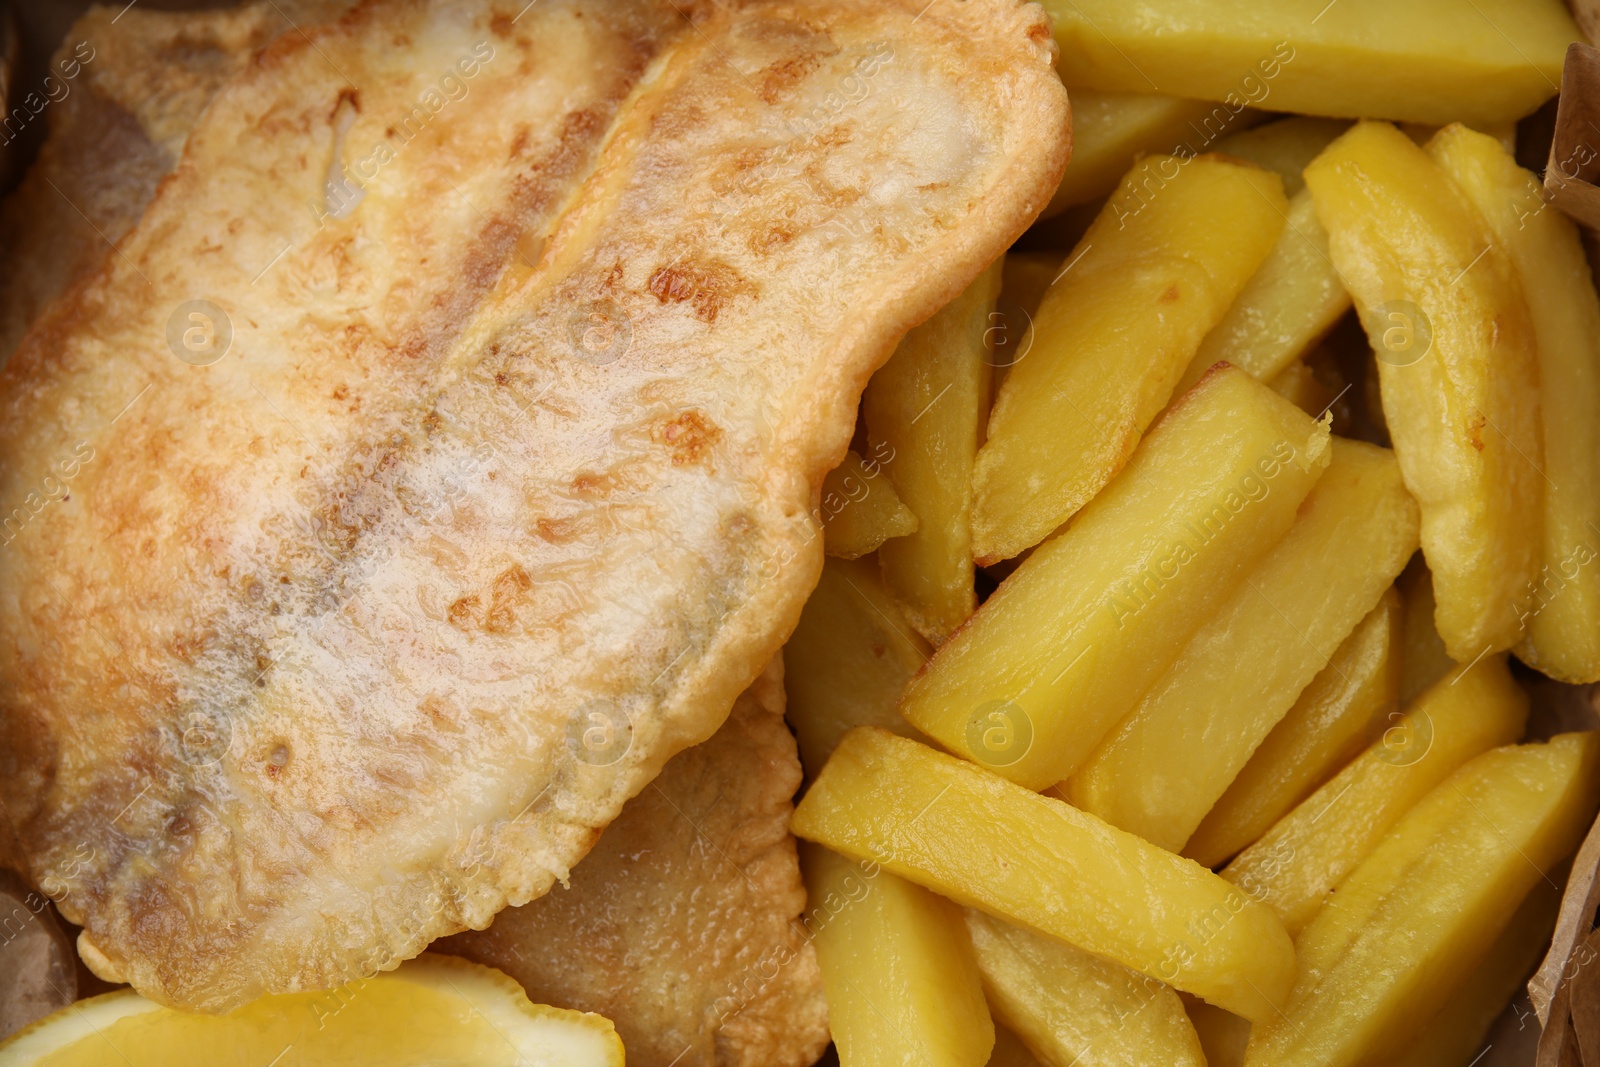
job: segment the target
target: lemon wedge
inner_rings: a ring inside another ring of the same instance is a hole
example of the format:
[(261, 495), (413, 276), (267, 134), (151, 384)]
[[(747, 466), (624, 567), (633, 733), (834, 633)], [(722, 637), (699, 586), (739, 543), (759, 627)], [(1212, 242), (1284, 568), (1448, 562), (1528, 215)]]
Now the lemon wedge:
[(0, 1048), (0, 1067), (320, 1067), (425, 1067), (623, 1067), (623, 1046), (610, 1021), (599, 1015), (532, 1004), (516, 982), (499, 971), (451, 957), (424, 955), (397, 968), (331, 991), (265, 997), (222, 1017), (190, 1014), (161, 1006), (128, 989), (74, 1003), (20, 1032)]

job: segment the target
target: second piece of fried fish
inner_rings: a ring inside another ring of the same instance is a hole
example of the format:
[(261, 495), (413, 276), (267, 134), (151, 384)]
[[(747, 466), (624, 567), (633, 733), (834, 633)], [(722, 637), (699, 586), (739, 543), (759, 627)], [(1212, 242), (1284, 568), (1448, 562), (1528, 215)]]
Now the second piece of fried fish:
[(829, 1040), (826, 1006), (810, 934), (799, 918), (807, 902), (788, 825), (801, 775), (794, 740), (783, 719), (782, 661), (777, 661), (737, 700), (727, 721), (710, 739), (673, 757), (658, 777), (626, 805), (571, 876), (571, 884), (521, 907), (503, 910), (487, 930), (456, 935), (431, 947), (499, 968), (519, 980), (535, 1001), (599, 1013), (614, 1020), (633, 1067), (802, 1067), (815, 1061)]
[(821, 559), (811, 508), (823, 473), (844, 453), (861, 385), (904, 330), (945, 302), (1017, 235), (1048, 197), (1066, 157), (1066, 105), (1043, 12), (1011, 1), (706, 5), (684, 19), (645, 0), (538, 4), (517, 12), (443, 1), (366, 5), (331, 29), (284, 36), (207, 108), (175, 172), (100, 275), (41, 317), (0, 378), (0, 785), (22, 864), (84, 930), (79, 948), (97, 972), (179, 1007), (221, 1011), (261, 993), (332, 986), (545, 892), (673, 753), (710, 735), (789, 630)]

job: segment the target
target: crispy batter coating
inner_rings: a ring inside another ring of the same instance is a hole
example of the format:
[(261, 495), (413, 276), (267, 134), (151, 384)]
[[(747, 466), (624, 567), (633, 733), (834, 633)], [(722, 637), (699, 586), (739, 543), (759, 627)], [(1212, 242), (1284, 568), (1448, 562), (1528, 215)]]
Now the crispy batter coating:
[(844, 454), (863, 382), (906, 330), (948, 300), (1011, 242), (1049, 197), (1066, 159), (1067, 108), (1043, 11), (1009, 0), (709, 4), (683, 13), (649, 0), (547, 0), (516, 13), (483, 1), (368, 3), (333, 26), (280, 37), (207, 105), (174, 172), (101, 270), (43, 313), (0, 376), (0, 794), (28, 872), (84, 930), (78, 947), (95, 972), (178, 1007), (219, 1012), (264, 993), (328, 987), (416, 954), (429, 942), (544, 894), (674, 754), (709, 737), (789, 632), (821, 563), (813, 506), (823, 474)]
[(0, 361), (7, 357), (46, 304), (100, 265), (137, 220), (163, 177), (175, 166), (186, 136), (217, 89), (244, 70), (254, 51), (293, 25), (314, 25), (331, 19), (348, 6), (348, 0), (260, 0), (228, 9), (193, 12), (167, 12), (117, 6), (92, 8), (76, 21), (50, 63), (58, 97), (42, 113), (50, 132), (37, 160), (17, 188), (0, 207), (0, 282)]
[(497, 967), (516, 978), (536, 1001), (601, 1013), (615, 1022), (632, 1067), (797, 1067), (815, 1062), (830, 1039), (818, 964), (799, 917), (806, 898), (788, 825), (800, 773), (795, 744), (783, 719), (782, 664), (777, 660), (735, 703), (731, 716), (710, 739), (673, 757), (656, 780), (630, 801), (571, 875), (571, 883), (519, 908), (503, 910), (487, 930), (456, 935), (430, 947)]

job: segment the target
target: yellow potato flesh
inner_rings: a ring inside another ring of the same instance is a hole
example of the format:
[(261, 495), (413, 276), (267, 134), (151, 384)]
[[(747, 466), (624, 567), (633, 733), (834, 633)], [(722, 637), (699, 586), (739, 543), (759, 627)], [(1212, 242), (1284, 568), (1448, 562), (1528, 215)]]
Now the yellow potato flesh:
[(825, 553), (845, 559), (855, 559), (875, 550), (887, 540), (912, 534), (918, 529), (917, 518), (898, 497), (892, 482), (885, 474), (884, 464), (893, 459), (893, 451), (886, 451), (869, 461), (851, 449), (841, 464), (825, 476), (821, 494), (820, 513), (823, 522)]
[(1317, 217), (1310, 194), (1303, 190), (1290, 200), (1283, 230), (1273, 247), (1219, 323), (1207, 334), (1181, 380), (1180, 389), (1188, 386), (1218, 361), (1226, 360), (1266, 382), (1281, 372), (1318, 340), (1351, 306), (1350, 298), (1328, 255), (1327, 235)]
[(884, 468), (899, 498), (918, 520), (914, 532), (886, 541), (878, 552), (885, 582), (918, 632), (937, 645), (976, 608), (970, 529), (971, 472), (988, 406), (991, 375), (986, 342), (1001, 282), (1001, 264), (997, 261), (955, 300), (907, 334), (887, 364), (874, 373), (862, 401), (870, 441), (885, 451)]
[(987, 1067), (1043, 1067), (1016, 1035), (1002, 1024), (995, 1023), (995, 1045), (990, 1057)]
[(1349, 0), (1311, 5), (1273, 0), (1045, 0), (1062, 54), (1058, 65), (1066, 85), (1108, 91), (1152, 92), (1223, 101), (1232, 109), (1255, 105), (1276, 110), (1337, 117), (1369, 116), (1436, 124), (1458, 120), (1483, 123), (1520, 119), (1557, 92), (1566, 45), (1582, 38), (1561, 0), (1413, 0), (1402, 5), (1378, 0)]
[(1294, 978), (1294, 956), (1288, 936), (1272, 912), (1211, 872), (1062, 803), (1017, 786), (973, 764), (879, 729), (864, 727), (848, 733), (797, 808), (792, 823), (796, 835), (858, 859), (871, 860), (954, 901), (1067, 942), (1253, 1019), (1267, 1018)]
[(1214, 103), (1145, 93), (1105, 93), (1078, 89), (1070, 94), (1072, 110), (1072, 157), (1057, 191), (1041, 216), (1050, 217), (1067, 208), (1094, 201), (1110, 193), (1139, 156), (1171, 152), (1196, 138), (1192, 123), (1199, 122), (1214, 109)]
[(1186, 844), (1183, 853), (1210, 868), (1222, 864), (1256, 839), (1367, 746), (1373, 724), (1385, 725), (1384, 712), (1398, 707), (1401, 615), (1400, 598), (1392, 587), (1342, 644), (1259, 747)]
[(1538, 180), (1520, 166), (1495, 139), (1455, 124), (1430, 141), (1429, 152), (1483, 216), (1498, 245), (1505, 250), (1522, 281), (1537, 338), (1543, 432), (1545, 491), (1543, 563), (1532, 590), (1525, 591), (1517, 604), (1527, 632), (1516, 652), (1529, 664), (1558, 680), (1578, 684), (1600, 679), (1600, 465), (1600, 307), (1576, 225), (1560, 211), (1546, 206)]
[(1405, 490), (1392, 452), (1369, 444), (1334, 438), (1329, 467), (1302, 504), (1294, 525), (1278, 544), (1254, 566), (1231, 598), (1223, 602), (1127, 719), (1117, 725), (1066, 784), (1065, 798), (1079, 807), (1171, 851), (1178, 851), (1317, 673), (1327, 667), (1343, 641), (1377, 603), (1417, 548), (1417, 507)]
[(1159, 981), (1097, 957), (1065, 943), (968, 908), (966, 920), (989, 1000), (1001, 1022), (1014, 1031), (1046, 1067), (1118, 1067), (1144, 1063), (1186, 1067), (1207, 1067), (1199, 1041), (1177, 994)]
[(1305, 188), (1302, 173), (1305, 166), (1351, 125), (1348, 121), (1302, 116), (1292, 116), (1232, 134), (1215, 144), (1215, 151), (1224, 155), (1240, 158), (1277, 173), (1283, 178), (1285, 194), (1292, 198)]
[(808, 920), (828, 1002), (830, 1027), (842, 1067), (978, 1067), (987, 1062), (994, 1043), (994, 1032), (972, 948), (959, 910), (939, 897), (872, 864), (856, 862), (814, 845), (803, 846), (802, 861), (808, 895)]
[[(1031, 352), (1034, 337), (1033, 318), (1045, 292), (1062, 271), (1065, 254), (1058, 252), (1009, 252), (1003, 258), (1001, 291), (998, 305), (987, 338), (990, 350), (988, 358), (992, 368), (992, 386), (990, 401), (1001, 385), (1010, 367)], [(987, 432), (987, 412), (980, 426), (980, 445)]]
[(1004, 255), (1002, 268), (1001, 301), (1018, 306), (1029, 315), (1035, 313), (1045, 293), (1059, 274), (1066, 258), (1059, 252), (1011, 252)]
[(1313, 417), (1319, 417), (1338, 396), (1337, 390), (1328, 387), (1318, 376), (1315, 370), (1307, 364), (1296, 360), (1266, 382), (1270, 388)]
[(1494, 1022), (1549, 949), (1562, 895), (1557, 884), (1546, 877), (1536, 884), (1483, 959), (1450, 995), (1447, 1003), (1398, 1057), (1389, 1061), (1395, 1067), (1464, 1067), (1485, 1049), (1485, 1040)]
[(1404, 604), (1404, 628), (1400, 701), (1403, 707), (1430, 687), (1456, 665), (1447, 652), (1435, 626), (1435, 605), (1431, 575), (1422, 559), (1418, 557), (1412, 561), (1397, 584)]
[(796, 733), (801, 761), (808, 777), (816, 776), (842, 735), (857, 725), (875, 725), (912, 737), (917, 733), (899, 714), (895, 706), (909, 679), (926, 661), (932, 650), (903, 617), (882, 583), (875, 561), (826, 558), (818, 584), (803, 608), (797, 627), (783, 650), (788, 721)]
[(1221, 876), (1274, 909), (1291, 933), (1298, 933), (1318, 914), (1333, 891), (1362, 863), (1390, 827), (1425, 795), (1463, 763), (1496, 746), (1513, 742), (1521, 736), (1528, 713), (1528, 697), (1512, 678), (1502, 655), (1496, 655), (1468, 668), (1458, 668), (1426, 692), (1369, 749), (1300, 804), (1224, 869)]
[(1426, 153), (1388, 123), (1361, 122), (1336, 141), (1304, 171), (1329, 238), (1330, 254), (1354, 299), (1378, 358), (1384, 414), (1408, 487), (1422, 508), (1422, 545), (1435, 581), (1436, 624), (1447, 650), (1459, 662), (1510, 647), (1521, 638), (1517, 601), (1536, 576), (1543, 552), (1543, 494), (1537, 358), (1532, 321), (1512, 266), (1456, 185)]
[(1241, 371), (1224, 367), (1207, 377), (1164, 416), (1125, 469), (1063, 532), (1034, 551), (935, 656), (907, 690), (900, 709), (908, 720), (953, 752), (967, 756), (1030, 788), (1043, 789), (1067, 777), (1116, 722), (1120, 721), (1240, 582), (1245, 571), (1283, 536), (1327, 461), (1328, 437), (1308, 416)]
[(1242, 1067), (1251, 1027), (1250, 1022), (1229, 1012), (1193, 998), (1187, 998), (1186, 1007), (1205, 1054), (1207, 1067)]
[(1600, 785), (1600, 734), (1564, 734), (1547, 744), (1509, 747), (1486, 753), (1460, 769), (1410, 811), (1352, 875), (1296, 942), (1302, 968), (1285, 1014), (1254, 1026), (1245, 1067), (1354, 1067), (1376, 1057), (1383, 1062), (1445, 1004), (1455, 984), (1480, 961), (1542, 873), (1574, 849), (1593, 816)]
[(1130, 172), (1067, 261), (1060, 278), (1045, 295), (1036, 314), (1032, 350), (1008, 372), (998, 394), (973, 476), (974, 556), (984, 565), (1010, 558), (1044, 539), (1083, 507), (1127, 461), (1149, 424), (1166, 404), (1204, 335), (1215, 325), (1279, 237), (1285, 206), (1279, 177), (1255, 167), (1203, 157), (1186, 161), (1163, 155), (1144, 160)]

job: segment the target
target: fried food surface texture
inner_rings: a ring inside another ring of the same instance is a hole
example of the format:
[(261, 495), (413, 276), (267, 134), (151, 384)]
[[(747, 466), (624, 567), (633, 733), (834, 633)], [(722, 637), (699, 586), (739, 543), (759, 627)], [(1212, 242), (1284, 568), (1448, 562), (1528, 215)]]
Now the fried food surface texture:
[(824, 473), (844, 455), (864, 381), (905, 331), (959, 293), (1037, 215), (1065, 166), (1068, 117), (1044, 13), (1009, 0), (940, 5), (758, 2), (679, 9), (642, 0), (548, 0), (517, 15), (481, 2), (363, 5), (333, 25), (279, 37), (211, 100), (145, 214), (97, 274), (41, 315), (0, 377), (0, 785), (22, 867), (84, 931), (78, 947), (95, 971), (175, 1007), (220, 1012), (264, 993), (327, 988), (386, 967), (547, 891), (674, 754), (711, 736), (790, 631), (822, 562), (814, 500)]

